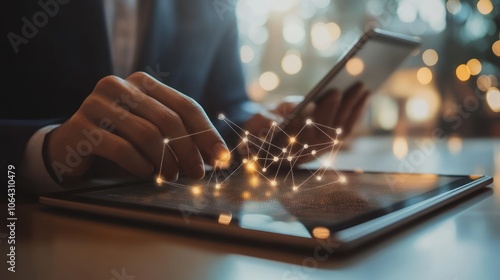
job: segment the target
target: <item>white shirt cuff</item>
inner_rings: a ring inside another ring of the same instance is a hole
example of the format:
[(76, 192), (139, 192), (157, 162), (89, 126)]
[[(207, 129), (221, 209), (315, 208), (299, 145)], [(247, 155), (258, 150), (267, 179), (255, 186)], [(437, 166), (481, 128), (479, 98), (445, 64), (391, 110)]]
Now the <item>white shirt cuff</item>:
[(59, 126), (59, 124), (44, 127), (40, 129), (32, 135), (25, 148), (21, 164), (21, 171), (20, 173), (25, 184), (27, 185), (28, 191), (39, 194), (61, 191), (63, 190), (51, 177), (45, 166), (42, 153), (43, 145), (45, 138), (48, 133)]

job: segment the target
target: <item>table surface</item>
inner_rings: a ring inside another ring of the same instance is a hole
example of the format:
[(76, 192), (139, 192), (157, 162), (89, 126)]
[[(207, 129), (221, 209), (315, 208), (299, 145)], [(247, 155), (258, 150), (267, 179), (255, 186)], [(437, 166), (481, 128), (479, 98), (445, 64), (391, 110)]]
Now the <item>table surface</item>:
[[(410, 279), (500, 279), (500, 139), (454, 139), (450, 141), (434, 141), (430, 139), (414, 139), (398, 141), (388, 137), (365, 137), (353, 142), (350, 149), (340, 152), (336, 161), (341, 169), (359, 169), (377, 171), (402, 171), (449, 174), (485, 174), (495, 177), (496, 182), (487, 189), (442, 209), (436, 213), (414, 222), (366, 247), (348, 256), (330, 256), (326, 259), (315, 259), (313, 251), (298, 252), (217, 237), (143, 223), (129, 222), (50, 210), (32, 201), (17, 204), (18, 221), (16, 231), (16, 273), (7, 272), (3, 261), (0, 279), (113, 279), (117, 280), (168, 279)], [(393, 149), (400, 157), (405, 155), (404, 143), (408, 143), (409, 149), (404, 158), (398, 159), (394, 155)], [(5, 261), (6, 241), (1, 238), (2, 257)]]

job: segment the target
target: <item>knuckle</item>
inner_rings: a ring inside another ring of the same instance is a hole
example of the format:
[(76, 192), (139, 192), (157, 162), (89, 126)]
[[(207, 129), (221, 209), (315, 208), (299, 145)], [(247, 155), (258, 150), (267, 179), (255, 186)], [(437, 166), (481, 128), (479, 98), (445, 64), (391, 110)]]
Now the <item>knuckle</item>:
[(162, 140), (161, 139), (161, 133), (158, 128), (154, 125), (147, 122), (144, 123), (139, 125), (138, 128), (137, 134), (138, 140), (140, 144), (150, 144), (154, 142)]
[(202, 111), (202, 109), (198, 102), (196, 102), (193, 98), (186, 96), (180, 96), (180, 98), (178, 100), (178, 107), (187, 112), (194, 111)]
[(161, 117), (163, 123), (172, 125), (174, 128), (178, 128), (179, 126), (183, 125), (180, 117), (177, 113), (172, 110), (168, 109), (169, 110), (164, 110), (164, 111)]
[(108, 75), (110, 76), (107, 76), (98, 81), (97, 86), (96, 84), (96, 89), (101, 89), (105, 90), (114, 88), (121, 84), (122, 83), (122, 79), (118, 77), (113, 75)]
[(128, 76), (126, 80), (129, 81), (143, 81), (141, 80), (146, 79), (150, 78), (149, 74), (143, 71), (137, 71)]

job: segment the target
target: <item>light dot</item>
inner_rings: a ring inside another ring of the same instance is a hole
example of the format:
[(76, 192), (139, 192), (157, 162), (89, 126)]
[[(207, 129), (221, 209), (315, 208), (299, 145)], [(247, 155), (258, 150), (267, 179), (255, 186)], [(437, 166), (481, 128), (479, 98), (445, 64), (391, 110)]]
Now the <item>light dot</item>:
[(312, 232), (314, 237), (320, 239), (327, 239), (330, 235), (330, 231), (328, 228), (322, 227), (315, 227)]
[(251, 196), (250, 192), (246, 191), (245, 190), (242, 194), (242, 198), (245, 199), (249, 199)]
[(294, 137), (290, 137), (290, 143), (294, 143), (296, 140), (296, 138)]
[(497, 56), (500, 56), (500, 40), (497, 40), (497, 41), (493, 43), (492, 48), (493, 53)]
[(425, 120), (429, 118), (431, 113), (430, 105), (426, 99), (416, 96), (409, 98), (406, 104), (406, 112), (408, 116), (409, 119), (416, 122), (420, 122)]
[(487, 91), (492, 85), (490, 77), (486, 75), (482, 75), (480, 76), (479, 76), (476, 83), (478, 88), (483, 91)]
[(311, 119), (307, 119), (306, 122), (307, 125), (311, 125), (312, 124), (312, 120)]
[(354, 57), (355, 58), (351, 58), (346, 64), (346, 69), (349, 74), (353, 76), (356, 76), (362, 73), (364, 69), (364, 62), (360, 58)]
[(253, 158), (254, 161), (257, 161), (258, 159), (257, 155), (256, 157), (255, 155)]
[(299, 55), (292, 53), (290, 53), (285, 55), (281, 62), (281, 66), (284, 72), (290, 75), (293, 75), (298, 73), (302, 68), (302, 61)]
[(336, 139), (333, 141), (333, 145), (337, 145), (339, 142), (340, 141)]
[(321, 181), (322, 179), (322, 177), (320, 176), (318, 176), (316, 177), (317, 181)]
[(467, 62), (467, 66), (471, 75), (477, 75), (481, 72), (482, 68), (482, 66), (481, 62), (477, 59), (471, 59)]
[(276, 120), (275, 122), (274, 120), (271, 124), (272, 126), (276, 126), (277, 124)]
[(309, 145), (308, 144), (304, 144), (303, 148), (304, 146), (304, 149), (308, 149), (309, 147)]
[(249, 131), (245, 131), (245, 135), (249, 135)]
[(312, 150), (311, 153), (313, 155), (315, 155), (317, 153), (316, 150)]
[(163, 140), (164, 144), (168, 144), (170, 140), (166, 138)]
[(245, 137), (241, 140), (245, 143), (249, 142), (248, 141), (248, 138), (246, 137)]
[(299, 187), (294, 185), (293, 188), (292, 186), (293, 191), (297, 191)]
[(439, 59), (438, 53), (433, 49), (427, 49), (427, 50), (423, 52), (422, 57), (424, 63), (428, 66), (434, 66), (438, 61), (438, 57)]
[(243, 159), (242, 162), (243, 163), (245, 164), (249, 161), (247, 159)]
[(280, 159), (278, 157), (274, 157), (273, 160), (275, 162), (276, 162)]
[(219, 114), (218, 117), (219, 120), (224, 120), (225, 119), (225, 115), (223, 114)]
[(336, 130), (336, 134), (338, 135), (342, 134), (342, 129), (341, 128), (337, 128)]
[(469, 68), (464, 64), (460, 64), (456, 69), (456, 74), (457, 78), (461, 81), (465, 81), (469, 80), (470, 76)]
[(340, 177), (340, 182), (345, 183), (346, 182), (346, 178), (343, 176)]
[(477, 8), (480, 13), (484, 15), (486, 15), (492, 12), (493, 8), (493, 5), (490, 0), (479, 0), (477, 4)]
[(489, 89), (486, 95), (486, 99), (489, 106), (494, 112), (500, 112), (500, 92), (498, 88), (492, 87), (494, 88)]
[(201, 188), (198, 186), (193, 186), (191, 189), (191, 191), (194, 195), (198, 195), (201, 194)]
[(282, 148), (282, 152), (285, 153), (287, 152), (287, 149), (286, 148)]
[(157, 177), (156, 179), (156, 183), (158, 184), (162, 184), (163, 182), (162, 178), (161, 177)]
[(267, 91), (271, 91), (275, 89), (279, 86), (280, 82), (280, 81), (279, 77), (273, 72), (269, 71), (268, 72), (264, 72), (259, 78), (259, 83), (262, 88)]
[(244, 63), (248, 63), (252, 61), (255, 55), (254, 50), (249, 46), (245, 45), (241, 47), (240, 52), (240, 57), (242, 62)]
[(429, 84), (432, 80), (433, 76), (432, 72), (429, 68), (425, 67), (421, 67), (417, 72), (417, 79), (422, 85), (426, 85)]
[(218, 182), (215, 186), (216, 189), (220, 189), (221, 188), (221, 184), (218, 184)]
[(262, 172), (266, 172), (267, 170), (267, 168), (262, 168)]
[(277, 184), (278, 183), (274, 180), (273, 180), (270, 182), (271, 186), (276, 186)]
[(292, 157), (290, 156), (286, 158), (288, 159), (287, 160), (290, 162), (292, 161)]

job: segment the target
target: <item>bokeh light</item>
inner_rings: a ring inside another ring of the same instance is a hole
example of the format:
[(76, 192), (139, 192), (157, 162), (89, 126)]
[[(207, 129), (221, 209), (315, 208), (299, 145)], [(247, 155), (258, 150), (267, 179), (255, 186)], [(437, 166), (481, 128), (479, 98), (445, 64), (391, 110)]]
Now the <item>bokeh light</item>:
[(464, 64), (460, 64), (456, 69), (456, 74), (457, 78), (461, 81), (465, 81), (469, 80), (471, 73), (469, 72), (469, 68)]
[(477, 75), (481, 72), (482, 68), (482, 66), (481, 62), (477, 59), (473, 58), (475, 59), (470, 59), (466, 64), (468, 68), (471, 75)]
[(267, 91), (271, 91), (275, 89), (279, 86), (280, 82), (278, 75), (277, 74), (271, 71), (267, 71), (269, 72), (265, 72), (260, 76), (259, 81), (259, 83), (262, 88)]
[(493, 5), (490, 0), (479, 0), (477, 4), (477, 8), (480, 13), (484, 15), (490, 14), (493, 10)]
[(500, 112), (500, 92), (498, 88), (492, 87), (487, 91), (486, 98), (488, 104), (492, 111), (496, 112)]
[(356, 76), (362, 73), (364, 69), (364, 64), (363, 60), (357, 57), (352, 57), (346, 64), (346, 69), (349, 74), (353, 76)]
[(302, 61), (300, 55), (295, 52), (288, 52), (282, 60), (281, 65), (284, 72), (291, 75), (297, 74), (301, 69), (302, 67)]
[(427, 50), (423, 52), (422, 57), (424, 63), (428, 66), (434, 66), (438, 61), (439, 57), (437, 52), (433, 49), (427, 49)]
[(422, 85), (426, 85), (430, 83), (432, 80), (433, 76), (432, 72), (429, 68), (425, 67), (421, 67), (417, 72), (417, 79)]
[(500, 56), (500, 40), (498, 40), (494, 42), (492, 46), (492, 50), (493, 52), (496, 56)]

